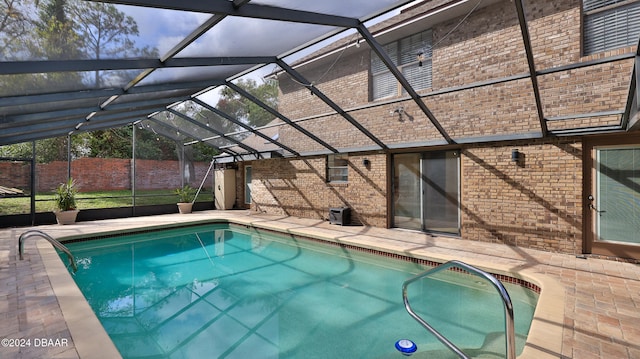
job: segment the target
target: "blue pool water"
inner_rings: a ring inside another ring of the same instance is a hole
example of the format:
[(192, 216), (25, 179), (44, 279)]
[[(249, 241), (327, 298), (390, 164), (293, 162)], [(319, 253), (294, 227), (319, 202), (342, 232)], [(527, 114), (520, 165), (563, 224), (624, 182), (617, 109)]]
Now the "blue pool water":
[[(322, 244), (224, 224), (213, 224), (143, 233), (67, 244), (77, 261), (79, 269), (74, 279), (124, 358), (400, 358), (393, 344), (400, 338), (410, 338), (418, 344), (417, 358), (442, 351), (443, 346), (407, 314), (403, 306), (401, 288), (404, 280), (427, 269), (416, 264)], [(462, 348), (488, 348), (495, 333), (504, 331), (503, 310), (498, 298), (488, 285), (468, 275), (453, 273), (410, 287), (410, 300), (418, 311)], [(506, 285), (514, 302), (519, 353), (526, 337), (537, 297), (529, 291), (514, 285)], [(503, 340), (498, 350), (504, 352)]]

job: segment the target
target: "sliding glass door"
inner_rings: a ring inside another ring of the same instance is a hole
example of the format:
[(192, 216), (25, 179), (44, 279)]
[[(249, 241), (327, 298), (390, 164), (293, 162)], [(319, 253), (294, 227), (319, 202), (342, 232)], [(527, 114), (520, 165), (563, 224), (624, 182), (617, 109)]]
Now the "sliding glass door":
[(424, 229), (429, 231), (459, 234), (459, 170), (458, 151), (447, 151), (445, 152), (428, 152), (423, 154), (422, 167), (423, 201), (423, 221)]
[(421, 153), (399, 154), (394, 156), (394, 199), (393, 203), (394, 217), (394, 226), (409, 229), (419, 229), (432, 232), (459, 234), (459, 151), (434, 151)]
[(410, 153), (408, 154), (399, 154), (394, 156), (394, 177), (393, 181), (394, 195), (393, 207), (394, 213), (394, 226), (402, 228), (422, 230), (422, 207), (421, 197), (422, 187), (420, 179), (421, 177), (421, 170), (420, 166), (421, 160), (421, 154)]

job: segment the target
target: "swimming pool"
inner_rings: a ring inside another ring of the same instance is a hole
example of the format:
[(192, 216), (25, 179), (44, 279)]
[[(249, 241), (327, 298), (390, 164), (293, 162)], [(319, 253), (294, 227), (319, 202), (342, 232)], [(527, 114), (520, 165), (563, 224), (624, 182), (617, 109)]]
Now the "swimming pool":
[[(442, 346), (404, 311), (401, 294), (402, 281), (426, 269), (417, 264), (297, 239), (224, 224), (214, 224), (158, 231), (68, 244), (80, 267), (74, 279), (124, 358), (190, 358), (202, 356), (224, 358), (397, 358), (394, 343), (401, 338), (409, 338), (417, 342), (421, 353), (442, 350)], [(462, 348), (478, 348), (505, 328), (501, 304), (491, 304), (491, 297), (498, 298), (474, 277), (452, 272), (446, 277), (435, 278), (428, 288), (423, 282), (410, 292), (412, 304), (428, 303), (430, 307), (417, 309), (427, 315)], [(535, 306), (536, 295), (520, 286), (506, 284), (515, 306), (518, 354), (522, 349)], [(488, 302), (468, 301), (467, 297), (486, 298)]]

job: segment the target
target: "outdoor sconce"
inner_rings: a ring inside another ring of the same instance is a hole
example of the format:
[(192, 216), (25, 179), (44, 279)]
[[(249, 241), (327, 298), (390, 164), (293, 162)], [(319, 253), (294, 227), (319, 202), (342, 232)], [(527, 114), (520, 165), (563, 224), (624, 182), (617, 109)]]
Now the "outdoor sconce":
[(518, 149), (513, 149), (511, 155), (511, 161), (514, 162), (519, 162), (521, 158), (521, 154)]
[(423, 52), (419, 52), (417, 55), (418, 66), (421, 67), (423, 66), (423, 62), (425, 58), (424, 54)]
[(362, 162), (363, 166), (368, 167), (369, 167), (371, 163), (369, 159), (365, 158)]
[(404, 121), (403, 116), (405, 113), (405, 111), (403, 106), (400, 106), (394, 109), (395, 110), (390, 111), (390, 115), (392, 116), (397, 114), (398, 116), (398, 120), (402, 122)]

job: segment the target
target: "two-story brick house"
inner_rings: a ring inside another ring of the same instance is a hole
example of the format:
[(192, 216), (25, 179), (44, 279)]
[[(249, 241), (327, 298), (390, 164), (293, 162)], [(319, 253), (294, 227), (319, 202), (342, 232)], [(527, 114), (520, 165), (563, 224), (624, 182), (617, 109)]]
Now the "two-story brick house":
[[(356, 31), (298, 61), (294, 68), (309, 84), (284, 71), (274, 71), (280, 90), (278, 110), (301, 128), (279, 124), (277, 137), (281, 144), (299, 149), (300, 155), (240, 163), (240, 184), (250, 189), (250, 198), (241, 190), (238, 201), (257, 211), (327, 220), (330, 207), (350, 207), (353, 224), (412, 229), (455, 236), (465, 240), (486, 241), (564, 253), (588, 253), (640, 260), (640, 124), (637, 119), (634, 72), (640, 28), (640, 1), (524, 1), (524, 10), (512, 1), (423, 1), (371, 27), (372, 34), (411, 88), (403, 87), (387, 64)], [(344, 114), (327, 104), (314, 89), (334, 100)], [(300, 128), (314, 135), (306, 136)]]

